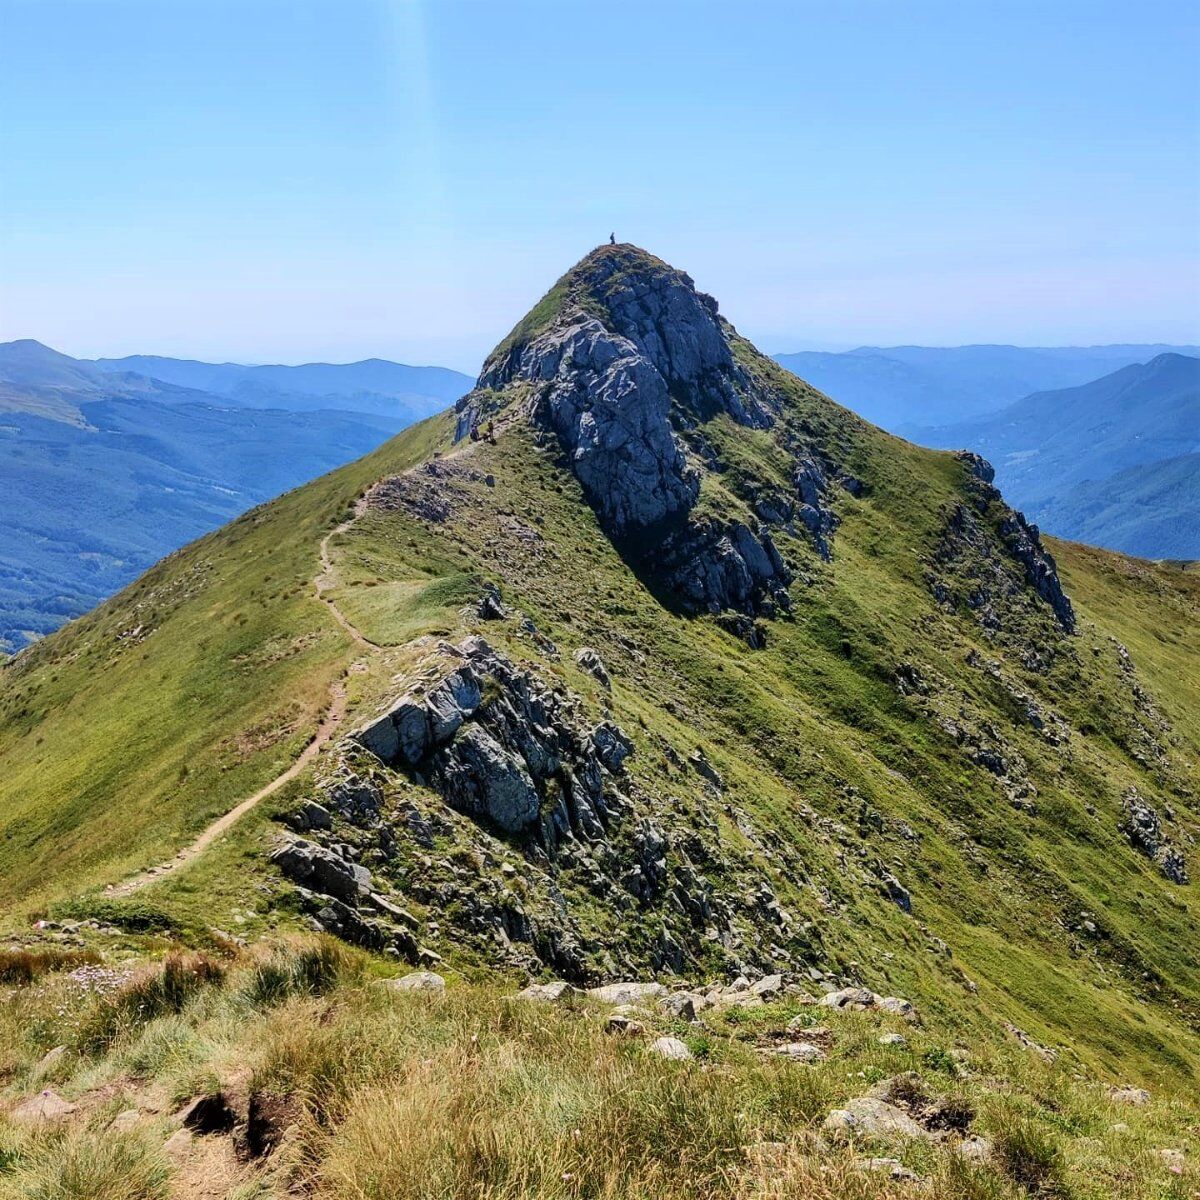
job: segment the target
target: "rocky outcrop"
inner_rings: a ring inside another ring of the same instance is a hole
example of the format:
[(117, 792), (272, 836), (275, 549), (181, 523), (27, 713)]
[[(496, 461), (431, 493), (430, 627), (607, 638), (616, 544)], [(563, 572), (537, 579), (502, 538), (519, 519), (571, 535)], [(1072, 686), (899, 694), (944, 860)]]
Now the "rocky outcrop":
[[(639, 546), (633, 557), (694, 613), (733, 608), (750, 615), (777, 608), (790, 578), (768, 534), (756, 535), (743, 524), (691, 523), (687, 518), (699, 498), (700, 478), (679, 432), (722, 412), (744, 425), (766, 427), (773, 420), (771, 409), (732, 354), (727, 332), (712, 298), (696, 291), (689, 277), (632, 248), (618, 247), (591, 254), (562, 285), (568, 293), (555, 318), (543, 328), (498, 352), (485, 366), (476, 391), (460, 402), (460, 428), (470, 429), (483, 398), (506, 388), (526, 388), (532, 420), (555, 435), (604, 529), (616, 540)], [(828, 532), (829, 520), (802, 501), (801, 518)]]
[(679, 597), (686, 611), (718, 613), (723, 609), (735, 609), (748, 614), (769, 616), (790, 608), (787, 588), (791, 575), (768, 532), (756, 534), (739, 521), (726, 524), (706, 522), (688, 527), (667, 539), (659, 551), (659, 567), (669, 587)]
[(610, 779), (621, 772), (633, 745), (615, 724), (608, 722), (589, 728), (580, 719), (578, 701), (543, 686), (530, 672), (521, 670), (478, 637), (469, 637), (459, 647), (441, 646), (443, 654), (457, 665), (423, 695), (407, 694), (352, 737), (386, 764), (411, 770), (430, 782), (452, 808), (511, 835), (536, 833), (549, 849), (567, 832), (591, 841), (602, 837), (610, 815)]
[(1000, 533), (1009, 554), (1024, 567), (1027, 580), (1037, 593), (1052, 609), (1059, 623), (1067, 633), (1075, 632), (1075, 618), (1073, 608), (1061, 585), (1054, 559), (1041, 543), (1038, 527), (1028, 522), (1021, 512), (1014, 510), (1001, 526)]
[(1189, 880), (1185, 859), (1181, 851), (1169, 841), (1164, 833), (1162, 818), (1158, 810), (1142, 797), (1136, 788), (1130, 787), (1123, 797), (1124, 816), (1120, 828), (1132, 846), (1153, 860), (1166, 878), (1177, 884), (1186, 884)]
[[(952, 509), (925, 579), (936, 599), (952, 611), (961, 604), (975, 612), (982, 627), (993, 633), (1022, 632), (1014, 627), (1024, 588), (1028, 586), (1049, 606), (1061, 631), (1073, 634), (1076, 624), (1071, 604), (1062, 589), (1052, 556), (1042, 547), (1037, 527), (1026, 522), (1023, 516), (1004, 505), (997, 491), (988, 484), (976, 484), (977, 506), (957, 505)], [(1003, 515), (997, 528), (990, 527), (987, 514), (991, 502), (1000, 504)]]

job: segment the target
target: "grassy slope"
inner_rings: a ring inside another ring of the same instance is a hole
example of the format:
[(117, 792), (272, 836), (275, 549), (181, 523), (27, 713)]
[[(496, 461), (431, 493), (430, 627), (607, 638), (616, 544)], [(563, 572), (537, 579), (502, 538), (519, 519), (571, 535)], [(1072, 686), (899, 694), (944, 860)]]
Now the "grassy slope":
[[(895, 1200), (918, 1193), (967, 1200), (1017, 1200), (1032, 1195), (1067, 1200), (1180, 1200), (1194, 1193), (1198, 1168), (1180, 1127), (1197, 1119), (1194, 1098), (1157, 1096), (1144, 1106), (1119, 1103), (1098, 1086), (1011, 1044), (956, 1053), (939, 1032), (879, 1014), (820, 1012), (794, 1000), (706, 1015), (704, 1030), (650, 1011), (646, 1039), (603, 1033), (604, 1006), (578, 999), (560, 1008), (515, 1001), (489, 984), (452, 984), (443, 996), (391, 992), (372, 982), (373, 965), (337, 946), (308, 944), (225, 958), (177, 961), (172, 990), (162, 988), (163, 966), (146, 967), (115, 992), (92, 996), (59, 975), (0, 996), (0, 1059), (8, 1097), (28, 1097), (49, 1086), (78, 1106), (65, 1126), (46, 1132), (0, 1117), (0, 1196), (5, 1200), (167, 1200), (167, 1196), (268, 1200), (304, 1194), (318, 1200), (431, 1200), (447, 1196), (515, 1200), (712, 1200)], [(948, 1143), (883, 1141), (855, 1147), (823, 1144), (817, 1131), (826, 1113), (877, 1081), (904, 1071), (918, 1072), (925, 1095), (946, 1097), (995, 1148), (989, 1163), (967, 1164)], [(238, 1161), (226, 1136), (197, 1137), (185, 1154), (162, 1152), (179, 1105), (219, 1090), (241, 1115), (253, 1094), (290, 1098), (295, 1127), (269, 1160)], [(791, 1019), (828, 1048), (828, 1061), (801, 1067), (769, 1052)], [(931, 1181), (927, 1193), (859, 1166), (866, 1153), (895, 1156)], [(697, 1061), (669, 1063), (649, 1052), (649, 1037), (665, 1033), (685, 1039)], [(121, 1133), (109, 1126), (118, 1112), (134, 1119)], [(64, 1048), (50, 1065), (38, 1061), (52, 1044)], [(884, 1030), (904, 1037), (899, 1046), (878, 1043)]]
[[(569, 474), (516, 430), (475, 455), (497, 484), (456, 483), (461, 511), (445, 526), (431, 527), (400, 513), (368, 515), (337, 543), (342, 605), (374, 641), (401, 644), (417, 632), (462, 632), (461, 606), (477, 578), (500, 581), (507, 599), (565, 649), (593, 644), (614, 670), (614, 715), (638, 739), (637, 780), (664, 805), (689, 804), (689, 782), (655, 748), (662, 737), (682, 755), (701, 744), (726, 779), (726, 793), (760, 828), (781, 834), (796, 880), (766, 864), (784, 906), (819, 930), (824, 960), (919, 1001), (927, 1016), (968, 1039), (990, 1037), (1008, 1019), (1041, 1040), (1073, 1045), (1089, 1064), (1112, 1078), (1193, 1074), (1200, 1059), (1188, 1028), (1200, 1004), (1200, 976), (1189, 947), (1197, 916), (1193, 889), (1170, 886), (1117, 835), (1120, 792), (1132, 782), (1155, 795), (1197, 775), (1197, 578), (1065, 545), (1066, 584), (1086, 620), (1072, 652), (1044, 678), (1005, 667), (1090, 736), (1061, 756), (1009, 719), (1004, 734), (1028, 761), (1040, 792), (1037, 816), (1025, 816), (891, 685), (896, 662), (916, 659), (959, 702), (1004, 719), (1006, 701), (987, 676), (963, 665), (969, 649), (995, 654), (974, 622), (938, 611), (922, 579), (946, 507), (960, 496), (961, 469), (951, 457), (910, 446), (872, 429), (770, 365), (755, 361), (790, 398), (792, 422), (843, 453), (872, 490), (864, 500), (844, 500), (832, 565), (798, 541), (784, 546), (812, 581), (794, 587), (795, 617), (774, 623), (769, 649), (755, 653), (707, 620), (689, 621), (662, 610), (602, 535)], [(305, 743), (334, 680), (356, 653), (311, 594), (319, 539), (373, 480), (419, 461), (448, 438), (449, 420), (440, 417), (402, 435), (371, 456), (269, 504), (169, 559), (120, 596), (5, 668), (0, 706), (1, 899), (12, 920), (165, 857), (214, 816), (278, 772)], [(192, 869), (144, 896), (184, 921), (259, 929), (282, 918), (257, 891), (266, 823), (288, 795), (265, 805)], [(1177, 780), (1143, 769), (1129, 754), (1130, 727), (1110, 631), (1128, 645), (1144, 683), (1175, 727)], [(717, 504), (738, 473), (778, 477), (786, 468), (772, 441), (715, 420), (705, 432), (732, 466), (708, 499)], [(911, 918), (841, 869), (847, 853), (891, 862), (914, 896)], [(856, 830), (872, 812), (910, 824), (921, 836), (915, 849), (887, 827), (846, 846), (818, 830), (810, 813)], [(406, 655), (399, 648), (371, 659), (353, 685), (366, 702), (387, 692)], [(537, 665), (597, 702), (596, 689), (564, 656)], [(515, 517), (538, 529), (546, 541), (536, 554), (514, 546), (505, 521)], [(534, 653), (514, 625), (488, 627), (488, 637), (525, 659)], [(1084, 910), (1096, 915), (1101, 935), (1089, 943), (1070, 930)], [(142, 641), (117, 637), (140, 623), (154, 631)], [(722, 831), (733, 846), (746, 841), (730, 820)]]

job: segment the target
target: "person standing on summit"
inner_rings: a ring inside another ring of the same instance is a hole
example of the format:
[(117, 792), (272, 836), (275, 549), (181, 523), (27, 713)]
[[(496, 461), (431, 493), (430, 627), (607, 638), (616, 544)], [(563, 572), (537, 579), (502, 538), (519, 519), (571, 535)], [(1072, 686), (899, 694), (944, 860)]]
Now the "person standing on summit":
[(610, 245), (616, 245), (615, 238), (615, 232), (610, 232)]

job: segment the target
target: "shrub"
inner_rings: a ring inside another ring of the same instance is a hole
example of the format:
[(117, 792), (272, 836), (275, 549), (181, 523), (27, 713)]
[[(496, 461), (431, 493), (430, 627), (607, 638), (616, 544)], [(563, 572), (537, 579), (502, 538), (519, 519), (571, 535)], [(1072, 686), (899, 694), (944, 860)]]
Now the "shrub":
[(362, 975), (364, 967), (362, 958), (331, 937), (321, 937), (314, 942), (277, 949), (269, 959), (256, 965), (244, 990), (244, 994), (251, 1004), (261, 1008), (273, 1006), (294, 995), (323, 995), (340, 982), (356, 979)]
[(101, 1134), (76, 1131), (63, 1136), (53, 1135), (37, 1141), (16, 1158), (13, 1171), (0, 1185), (0, 1200), (167, 1200), (170, 1170), (160, 1151), (135, 1135)]
[(1010, 1178), (1032, 1196), (1043, 1197), (1049, 1200), (1066, 1194), (1062, 1153), (1058, 1143), (1028, 1119), (1010, 1115), (998, 1128), (995, 1139), (996, 1161)]
[(111, 994), (98, 999), (91, 1013), (86, 1016), (77, 1035), (77, 1048), (95, 1054), (111, 1045), (123, 1035), (161, 1016), (179, 1012), (202, 988), (223, 982), (225, 967), (207, 955), (174, 953), (164, 959), (161, 965), (135, 976)]
[(101, 960), (95, 952), (84, 950), (47, 948), (35, 950), (15, 949), (0, 950), (0, 984), (21, 986), (29, 984), (39, 977), (52, 971), (71, 969), (84, 965), (97, 963)]

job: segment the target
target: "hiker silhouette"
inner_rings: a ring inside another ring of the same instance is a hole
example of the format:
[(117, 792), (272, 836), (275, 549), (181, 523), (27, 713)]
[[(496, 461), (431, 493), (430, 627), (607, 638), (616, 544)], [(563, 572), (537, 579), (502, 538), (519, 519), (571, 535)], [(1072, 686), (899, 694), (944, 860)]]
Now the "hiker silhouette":
[(615, 236), (615, 232), (610, 233), (610, 245), (616, 245)]

